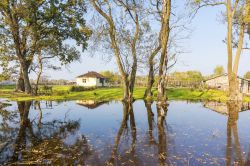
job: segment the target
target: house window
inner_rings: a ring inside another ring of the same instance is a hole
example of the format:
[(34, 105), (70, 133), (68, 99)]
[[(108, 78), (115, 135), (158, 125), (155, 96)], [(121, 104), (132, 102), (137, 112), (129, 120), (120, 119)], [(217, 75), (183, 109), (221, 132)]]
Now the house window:
[(82, 82), (85, 83), (86, 83), (86, 79), (82, 79)]

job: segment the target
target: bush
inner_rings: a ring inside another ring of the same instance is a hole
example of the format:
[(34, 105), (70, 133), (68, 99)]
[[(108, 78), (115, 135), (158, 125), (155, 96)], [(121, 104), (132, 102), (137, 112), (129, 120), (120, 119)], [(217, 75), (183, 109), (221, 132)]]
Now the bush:
[(85, 88), (81, 86), (72, 86), (70, 89), (71, 92), (80, 92), (85, 90)]
[(89, 87), (77, 86), (73, 86), (70, 88), (70, 92), (79, 92), (91, 90), (95, 90), (97, 88), (95, 87)]

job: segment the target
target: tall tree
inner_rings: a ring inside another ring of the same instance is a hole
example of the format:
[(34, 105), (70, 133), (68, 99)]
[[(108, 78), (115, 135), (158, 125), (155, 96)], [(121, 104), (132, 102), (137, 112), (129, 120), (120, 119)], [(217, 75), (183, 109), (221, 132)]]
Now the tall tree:
[(158, 97), (157, 95), (158, 104), (162, 104), (166, 103), (166, 92), (165, 85), (168, 59), (168, 46), (170, 30), (170, 25), (171, 7), (171, 0), (162, 0), (162, 8), (160, 13), (161, 17), (161, 24), (160, 37), (161, 51), (159, 69), (159, 78), (157, 88), (158, 86)]
[[(227, 45), (227, 53), (228, 57), (227, 64), (228, 79), (229, 87), (229, 100), (242, 100), (242, 95), (240, 95), (238, 79), (237, 79), (239, 64), (240, 59), (244, 43), (245, 31), (246, 33), (247, 25), (247, 15), (248, 13), (247, 8), (247, 4), (246, 0), (194, 0), (196, 1), (191, 1), (191, 5), (195, 5), (195, 13), (197, 13), (198, 9), (199, 9), (205, 6), (209, 6), (224, 5), (226, 10), (225, 17), (226, 15), (227, 31), (226, 43)], [(235, 49), (235, 53), (234, 55), (234, 51)]]
[(114, 55), (120, 73), (122, 77), (124, 88), (124, 95), (123, 100), (129, 102), (133, 101), (133, 94), (138, 63), (138, 54), (137, 56), (138, 41), (140, 37), (142, 31), (140, 31), (140, 23), (142, 18), (139, 11), (140, 10), (140, 6), (144, 1), (126, 0), (109, 1), (103, 0), (90, 0), (95, 12), (97, 12), (101, 17), (101, 24), (98, 29), (101, 38), (99, 41), (103, 42), (105, 46), (112, 50), (112, 54)]
[[(170, 18), (165, 19), (165, 23), (163, 23), (163, 17), (162, 8), (163, 0), (158, 0), (156, 1), (151, 1), (150, 5), (146, 5), (149, 11), (147, 15), (148, 19), (149, 25), (153, 27), (158, 27), (158, 30), (154, 29), (152, 33), (147, 32), (144, 36), (148, 36), (150, 37), (146, 40), (152, 44), (145, 48), (150, 48), (143, 54), (147, 55), (147, 62), (149, 70), (148, 73), (148, 79), (147, 86), (144, 97), (150, 99), (152, 96), (152, 87), (155, 81), (155, 75), (159, 69), (163, 71), (162, 79), (159, 81), (163, 81), (161, 85), (165, 88), (167, 83), (165, 80), (166, 73), (176, 64), (178, 55), (184, 52), (185, 49), (181, 46), (184, 40), (188, 39), (189, 31), (187, 26), (189, 23), (184, 11), (173, 10), (171, 16), (166, 14), (168, 11), (165, 12), (165, 16)], [(166, 54), (164, 59), (162, 55), (161, 57), (162, 39), (166, 42)], [(171, 10), (171, 1), (163, 2), (168, 4), (169, 5), (167, 10)], [(162, 23), (167, 25), (162, 29), (166, 29), (163, 31), (161, 31)], [(164, 95), (162, 96), (166, 96), (166, 91), (163, 91)], [(164, 40), (162, 37), (162, 36), (167, 37)], [(166, 98), (166, 97), (163, 98), (164, 103)], [(161, 65), (165, 63), (165, 66)], [(176, 7), (174, 3), (175, 8)]]
[(0, 31), (1, 35), (8, 36), (10, 40), (9, 45), (12, 45), (16, 56), (20, 65), (20, 78), (23, 78), (25, 87), (25, 92), (31, 94), (32, 90), (29, 79), (29, 74), (28, 72), (31, 64), (32, 64), (34, 57), (40, 49), (38, 48), (42, 45), (40, 43), (45, 41), (52, 36), (57, 40), (56, 47), (62, 49), (64, 48), (64, 42), (71, 39), (75, 40), (77, 44), (82, 46), (83, 50), (86, 49), (87, 44), (86, 41), (90, 35), (90, 31), (88, 29), (85, 25), (84, 14), (86, 13), (86, 9), (83, 0), (77, 0), (73, 1), (69, 0), (60, 0), (56, 1), (46, 0), (26, 0), (22, 1), (18, 0), (2, 0), (0, 3)]

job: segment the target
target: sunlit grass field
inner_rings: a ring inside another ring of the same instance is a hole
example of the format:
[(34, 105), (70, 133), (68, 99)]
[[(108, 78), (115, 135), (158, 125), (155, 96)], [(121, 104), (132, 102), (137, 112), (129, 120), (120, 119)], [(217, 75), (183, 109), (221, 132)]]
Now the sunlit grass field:
[[(14, 86), (0, 86), (0, 98), (6, 98), (10, 100), (18, 101), (31, 100), (97, 100), (101, 101), (118, 100), (122, 100), (123, 96), (123, 89), (119, 87), (117, 88), (101, 88), (79, 92), (71, 92), (70, 89), (73, 86), (63, 85), (57, 85), (52, 87), (52, 94), (47, 94), (36, 96), (26, 95), (28, 94), (14, 92)], [(169, 100), (208, 100), (221, 101), (223, 102), (227, 100), (227, 96), (226, 92), (217, 90), (210, 89), (210, 90), (205, 89), (201, 90), (199, 89), (177, 88), (168, 88), (167, 91), (167, 95)], [(134, 99), (143, 99), (145, 88), (140, 88), (136, 87), (134, 93)], [(157, 90), (153, 89), (154, 96), (152, 100), (156, 100)], [(244, 100), (246, 101), (250, 101), (250, 97), (245, 97)]]

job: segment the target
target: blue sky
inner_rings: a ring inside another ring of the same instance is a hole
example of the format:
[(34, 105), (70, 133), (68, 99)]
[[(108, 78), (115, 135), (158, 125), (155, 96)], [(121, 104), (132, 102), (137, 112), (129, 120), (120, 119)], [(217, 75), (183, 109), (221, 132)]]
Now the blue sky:
[[(226, 70), (227, 59), (226, 44), (222, 42), (225, 38), (226, 34), (226, 25), (219, 21), (221, 18), (220, 13), (223, 9), (222, 5), (221, 7), (209, 7), (201, 9), (197, 14), (192, 22), (191, 28), (193, 30), (190, 37), (185, 44), (185, 48), (188, 49), (188, 53), (182, 54), (178, 57), (178, 62), (172, 70), (173, 71), (199, 70), (205, 75), (213, 73), (213, 70), (216, 65), (223, 65)], [(87, 52), (83, 53), (81, 58), (81, 62), (75, 62), (70, 65), (68, 69), (64, 68), (60, 71), (50, 71), (44, 72), (48, 75), (53, 79), (66, 79), (73, 80), (76, 76), (89, 71), (100, 71), (107, 70), (118, 71), (114, 60), (112, 60), (108, 63), (102, 59), (101, 53), (97, 53), (91, 58)], [(250, 52), (245, 51), (241, 57), (239, 68), (239, 75), (243, 76), (245, 72), (250, 71)]]

